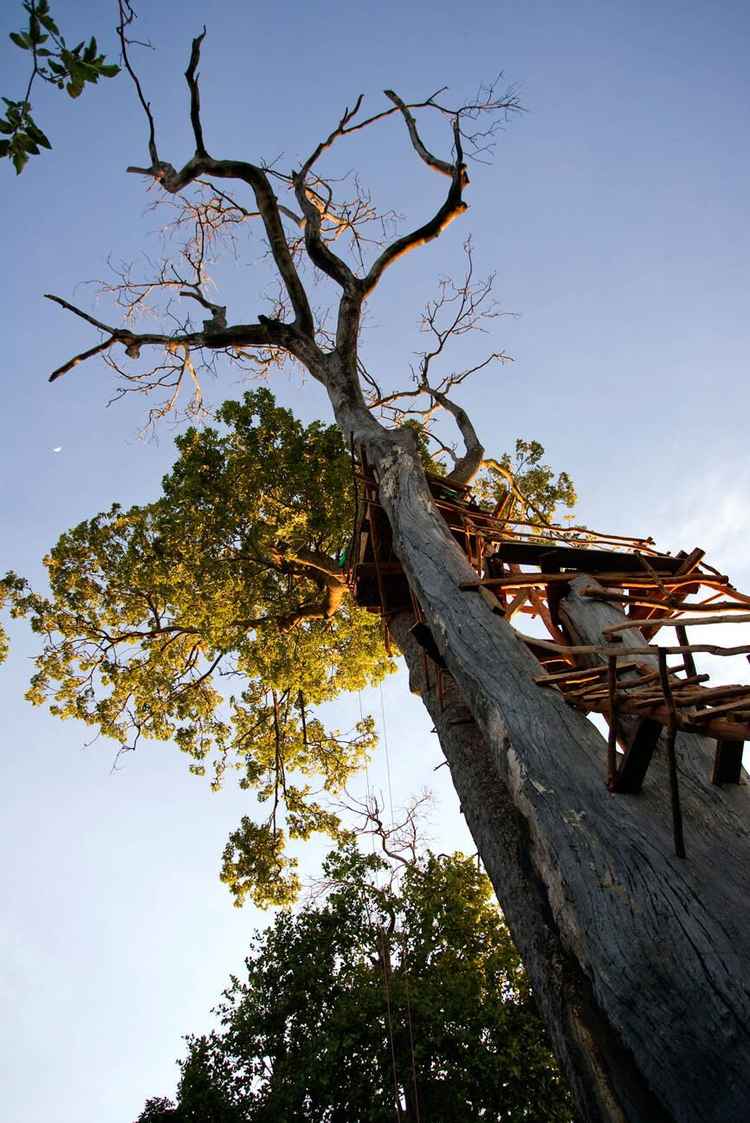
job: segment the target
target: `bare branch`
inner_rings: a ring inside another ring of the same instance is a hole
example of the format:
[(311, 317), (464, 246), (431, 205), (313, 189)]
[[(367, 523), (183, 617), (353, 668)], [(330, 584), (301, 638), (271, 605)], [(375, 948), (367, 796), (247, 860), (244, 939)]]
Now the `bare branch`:
[(485, 450), (479, 439), (473, 424), (465, 410), (439, 391), (431, 390), (431, 394), (440, 405), (454, 417), (465, 445), (465, 454), (456, 461), (454, 468), (447, 477), (447, 482), (468, 484), (472, 482), (482, 467)]
[(97, 345), (75, 356), (67, 362), (53, 371), (49, 376), (48, 381), (53, 382), (63, 375), (67, 373), (81, 362), (86, 360), (108, 349), (117, 341), (114, 336), (110, 336), (109, 338)]
[(308, 254), (313, 262), (348, 294), (356, 293), (359, 286), (358, 280), (343, 260), (328, 247), (322, 237), (321, 231), (322, 209), (311, 199), (307, 177), (322, 153), (331, 147), (337, 138), (343, 135), (347, 125), (358, 113), (363, 100), (363, 95), (359, 95), (352, 110), (347, 107), (338, 124), (325, 140), (321, 141), (305, 162), (298, 173), (293, 173), (292, 179), (298, 203), (306, 219), (305, 230), (305, 242)]
[(58, 304), (65, 309), (73, 313), (104, 332), (107, 332), (114, 336), (117, 336), (117, 330), (96, 319), (89, 314), (59, 297), (53, 294), (44, 294), (45, 298), (50, 300)]
[(451, 223), (468, 209), (462, 198), (463, 187), (468, 181), (462, 155), (459, 126), (456, 119), (454, 125), (454, 141), (456, 148), (456, 161), (452, 168), (451, 185), (444, 203), (430, 220), (415, 230), (397, 239), (379, 255), (362, 284), (363, 295), (367, 296), (376, 286), (385, 270), (401, 257), (415, 249), (424, 245), (438, 237)]
[(123, 65), (132, 79), (140, 102), (146, 115), (149, 127), (148, 149), (153, 168), (158, 165), (158, 158), (155, 133), (155, 123), (150, 107), (150, 103), (146, 101), (139, 79), (130, 62), (128, 54), (128, 46), (130, 42), (126, 36), (126, 30), (136, 17), (129, 0), (118, 0), (118, 8), (120, 21), (116, 29), (120, 42)]
[(394, 91), (386, 89), (384, 93), (398, 108), (404, 117), (414, 149), (429, 167), (450, 177), (454, 175), (454, 165), (442, 160), (431, 154), (424, 144), (418, 132), (414, 116), (404, 102)]
[[(128, 329), (115, 328), (100, 321), (76, 306), (53, 294), (44, 294), (48, 298), (105, 333), (109, 338), (95, 347), (76, 356), (50, 375), (50, 381), (54, 381), (81, 361), (107, 349), (116, 343), (121, 343), (129, 357), (138, 358), (142, 347), (155, 345), (164, 347), (169, 354), (183, 353), (182, 369), (195, 379), (195, 373), (189, 358), (190, 351), (194, 349), (223, 350), (227, 348), (264, 347), (282, 348), (293, 352), (296, 342), (289, 327), (267, 317), (259, 317), (259, 323), (246, 325), (216, 326), (216, 313), (211, 321), (206, 321), (203, 332), (187, 332), (175, 334), (147, 333), (136, 333)], [(222, 312), (221, 307), (206, 305)]]
[[(278, 203), (263, 169), (244, 161), (217, 161), (208, 156), (205, 148), (201, 123), (197, 69), (205, 30), (193, 40), (190, 60), (185, 74), (191, 94), (191, 118), (196, 144), (196, 152), (179, 172), (172, 164), (158, 159), (153, 118), (141, 90), (140, 84), (127, 58), (127, 44), (124, 29), (133, 17), (127, 0), (118, 0), (121, 14), (120, 36), (125, 64), (135, 83), (138, 94), (148, 118), (150, 130), (149, 149), (152, 164), (147, 168), (129, 166), (127, 172), (150, 176), (171, 194), (176, 194), (203, 175), (219, 178), (237, 179), (248, 184), (253, 191), (264, 224), (272, 255), (286, 287), (295, 313), (297, 329), (303, 334), (312, 336), (314, 324), (306, 293), (297, 273), (283, 230)], [(129, 16), (124, 15), (124, 8), (128, 8)]]
[(199, 63), (201, 46), (206, 34), (205, 24), (200, 35), (193, 39), (190, 59), (185, 75), (190, 93), (190, 116), (196, 144), (196, 155), (202, 158), (208, 155), (204, 142), (200, 113), (200, 99), (197, 68)]

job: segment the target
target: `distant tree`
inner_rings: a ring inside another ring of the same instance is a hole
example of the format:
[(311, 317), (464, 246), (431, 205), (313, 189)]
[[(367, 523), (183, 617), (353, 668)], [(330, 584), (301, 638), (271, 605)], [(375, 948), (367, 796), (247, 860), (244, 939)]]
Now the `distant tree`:
[(472, 858), (426, 855), (407, 863), (399, 880), (394, 880), (385, 860), (347, 845), (329, 856), (324, 866), (329, 888), (326, 898), (295, 913), (281, 912), (270, 929), (254, 938), (243, 978), (233, 978), (218, 1011), (222, 1028), (212, 1034), (188, 1038), (188, 1054), (182, 1062), (176, 1105), (162, 1098), (149, 1100), (137, 1123), (281, 1123), (418, 1123), (455, 1123), (460, 1120), (560, 1122), (573, 1120), (571, 1103), (552, 1056), (517, 953), (491, 895), (491, 886)]

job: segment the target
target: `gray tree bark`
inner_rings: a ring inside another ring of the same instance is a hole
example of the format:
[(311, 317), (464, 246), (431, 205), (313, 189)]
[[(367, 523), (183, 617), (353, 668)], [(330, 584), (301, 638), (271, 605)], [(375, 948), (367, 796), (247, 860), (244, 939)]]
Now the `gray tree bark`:
[[(748, 787), (711, 788), (704, 747), (680, 738), (688, 860), (674, 857), (668, 784), (664, 764), (655, 759), (641, 796), (610, 795), (606, 787), (606, 743), (591, 723), (556, 694), (534, 684), (539, 666), (513, 630), (475, 593), (458, 588), (475, 575), (432, 506), (427, 487), (403, 445), (366, 441), (402, 565), (456, 686), (466, 725), (452, 725), (449, 706), (443, 713), (430, 690), (422, 693), (439, 734), (466, 817), (537, 992), (559, 1057), (571, 1081), (583, 1119), (593, 1121), (716, 1123), (748, 1118), (747, 1074), (750, 1060), (750, 998), (745, 967), (750, 946), (746, 886), (750, 863)], [(418, 685), (421, 662), (399, 619), (393, 627)]]

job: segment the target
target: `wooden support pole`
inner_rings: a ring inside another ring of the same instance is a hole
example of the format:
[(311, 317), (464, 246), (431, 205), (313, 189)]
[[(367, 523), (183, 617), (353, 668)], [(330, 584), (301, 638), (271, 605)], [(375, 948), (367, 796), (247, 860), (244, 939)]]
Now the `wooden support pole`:
[[(696, 673), (696, 664), (691, 650), (684, 653), (684, 664), (687, 675), (694, 676)], [(684, 620), (683, 622), (676, 626), (676, 636), (681, 646), (689, 646), (689, 642)]]
[(674, 842), (676, 856), (682, 859), (686, 858), (676, 759), (676, 751), (675, 746), (677, 727), (677, 716), (669, 680), (665, 651), (660, 648), (658, 653), (660, 679), (670, 716), (667, 732), (667, 748)]
[(617, 681), (617, 657), (613, 655), (608, 657), (608, 685), (609, 707), (608, 756), (608, 786), (610, 790), (614, 790), (616, 781), (617, 769), (617, 697), (616, 693)]

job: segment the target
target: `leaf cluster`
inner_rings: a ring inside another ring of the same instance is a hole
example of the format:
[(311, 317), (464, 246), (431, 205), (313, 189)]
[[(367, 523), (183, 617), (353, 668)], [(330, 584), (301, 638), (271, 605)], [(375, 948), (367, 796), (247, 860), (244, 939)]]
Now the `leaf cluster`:
[(478, 499), (489, 506), (504, 504), (511, 511), (513, 519), (535, 523), (553, 522), (558, 507), (573, 508), (578, 500), (572, 477), (565, 471), (557, 473), (542, 461), (546, 451), (539, 441), (518, 438), (515, 443), (514, 454), (506, 453), (497, 461), (489, 461), (479, 478), (475, 481), (473, 489)]
[(165, 1099), (150, 1099), (137, 1123), (180, 1123), (199, 1118), (207, 1123), (324, 1123), (389, 1123), (394, 1119), (452, 1123), (459, 1119), (505, 1120), (571, 1121), (571, 1105), (550, 1051), (517, 954), (491, 895), (490, 884), (471, 858), (429, 854), (409, 866), (400, 882), (382, 882), (386, 863), (347, 844), (328, 857), (325, 871), (333, 887), (327, 898), (294, 914), (283, 912), (265, 933), (255, 935), (243, 979), (234, 978), (217, 1011), (221, 1029), (208, 1035), (188, 1038), (176, 1105)]
[[(223, 876), (239, 904), (249, 891), (264, 903), (280, 903), (292, 896), (297, 882), (282, 858), (284, 835), (301, 839), (320, 829), (337, 835), (337, 822), (316, 796), (338, 793), (365, 762), (375, 743), (373, 722), (366, 717), (349, 732), (326, 728), (316, 708), (342, 694), (380, 681), (394, 666), (383, 646), (378, 621), (350, 601), (341, 562), (353, 527), (351, 463), (337, 429), (316, 422), (305, 428), (263, 388), (218, 410), (218, 427), (188, 430), (176, 440), (179, 456), (154, 503), (125, 509), (117, 505), (63, 534), (46, 559), (51, 593), (43, 597), (10, 573), (1, 586), (14, 615), (26, 615), (43, 642), (27, 697), (62, 718), (77, 718), (130, 751), (143, 739), (176, 742), (198, 775), (210, 770), (215, 788), (230, 769), (243, 787), (254, 790), (265, 811), (264, 825), (239, 828), (225, 854)], [(261, 873), (267, 888), (257, 888)]]
[(25, 96), (19, 100), (2, 99), (5, 105), (5, 116), (0, 119), (0, 158), (7, 157), (12, 161), (17, 174), (21, 174), (31, 155), (38, 155), (41, 148), (51, 149), (51, 143), (32, 117), (30, 98), (31, 89), (36, 78), (60, 90), (65, 90), (72, 99), (79, 98), (87, 84), (96, 85), (100, 78), (110, 78), (119, 74), (119, 66), (107, 62), (105, 55), (100, 53), (95, 37), (82, 41), (73, 47), (68, 47), (50, 11), (48, 0), (25, 0), (23, 8), (29, 18), (23, 30), (10, 33), (9, 37), (15, 46), (31, 55), (32, 68)]

